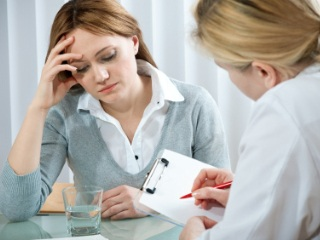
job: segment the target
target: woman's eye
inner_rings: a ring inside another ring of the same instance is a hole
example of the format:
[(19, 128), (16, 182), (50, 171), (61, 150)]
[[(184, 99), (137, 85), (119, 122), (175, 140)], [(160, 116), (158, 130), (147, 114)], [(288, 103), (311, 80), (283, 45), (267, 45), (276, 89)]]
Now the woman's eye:
[(86, 67), (81, 67), (77, 68), (77, 71), (76, 69), (77, 73), (84, 73), (88, 70), (88, 66), (84, 66)]
[(102, 58), (102, 61), (106, 62), (110, 61), (116, 56), (116, 52), (113, 52), (113, 53), (109, 55)]

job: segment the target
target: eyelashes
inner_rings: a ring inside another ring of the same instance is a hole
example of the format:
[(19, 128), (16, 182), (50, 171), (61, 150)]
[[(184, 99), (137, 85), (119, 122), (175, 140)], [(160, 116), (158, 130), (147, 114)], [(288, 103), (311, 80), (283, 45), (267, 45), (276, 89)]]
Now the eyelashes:
[(78, 68), (77, 68), (76, 72), (82, 74), (80, 73), (84, 73), (88, 70), (89, 66), (84, 66), (86, 67)]
[(102, 58), (100, 59), (104, 62), (110, 62), (111, 61), (116, 57), (117, 53), (116, 51), (113, 51), (110, 55)]
[[(113, 61), (117, 56), (117, 51), (115, 50), (113, 51), (112, 52), (112, 53), (105, 56), (102, 56), (99, 60), (100, 63), (107, 63)], [(91, 65), (86, 65), (82, 66), (74, 66), (77, 67), (76, 73), (81, 74), (85, 73), (89, 70), (90, 66)]]

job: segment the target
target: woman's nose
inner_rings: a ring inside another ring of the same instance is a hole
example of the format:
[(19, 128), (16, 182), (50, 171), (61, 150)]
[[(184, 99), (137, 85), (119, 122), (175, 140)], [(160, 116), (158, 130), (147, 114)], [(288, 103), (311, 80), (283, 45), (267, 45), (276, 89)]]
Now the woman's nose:
[(98, 82), (102, 82), (106, 81), (109, 77), (109, 74), (106, 68), (101, 66), (102, 67), (97, 67), (95, 73), (95, 80)]

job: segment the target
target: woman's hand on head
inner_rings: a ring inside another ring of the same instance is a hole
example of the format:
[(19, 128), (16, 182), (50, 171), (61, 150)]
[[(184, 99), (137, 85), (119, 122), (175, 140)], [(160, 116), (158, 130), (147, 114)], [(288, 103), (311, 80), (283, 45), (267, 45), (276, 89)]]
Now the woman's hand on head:
[(228, 200), (229, 194), (230, 189), (219, 189), (213, 188), (214, 186), (233, 180), (234, 174), (228, 170), (222, 169), (212, 168), (208, 168), (200, 171), (194, 182), (192, 189), (192, 194), (195, 199), (195, 205), (201, 205), (202, 208), (206, 209), (210, 209), (214, 203), (218, 203), (224, 206), (226, 206)]
[(103, 193), (102, 203), (101, 210), (101, 214), (102, 218), (109, 218), (112, 220), (116, 220), (130, 218), (134, 218), (145, 217), (146, 215), (134, 208), (134, 202), (137, 195), (140, 190), (126, 185), (123, 185), (118, 187), (114, 188)]
[(74, 59), (81, 59), (83, 55), (72, 53), (61, 53), (69, 46), (75, 41), (73, 37), (66, 39), (62, 37), (55, 47), (51, 51), (43, 68), (38, 88), (32, 104), (40, 108), (40, 109), (47, 110), (54, 105), (61, 101), (71, 87), (77, 83), (75, 79), (72, 76), (62, 81), (58, 76), (59, 73), (65, 71), (73, 72), (76, 71), (76, 67), (64, 63)]

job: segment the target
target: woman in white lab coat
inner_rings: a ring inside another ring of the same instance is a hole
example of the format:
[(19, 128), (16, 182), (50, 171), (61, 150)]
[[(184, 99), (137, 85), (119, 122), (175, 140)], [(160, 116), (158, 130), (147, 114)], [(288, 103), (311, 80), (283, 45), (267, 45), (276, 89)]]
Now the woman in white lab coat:
[[(233, 83), (247, 96), (256, 101), (249, 124), (240, 144), (240, 156), (234, 178), (232, 173), (214, 169), (202, 171), (194, 182), (193, 191), (196, 204), (206, 208), (211, 201), (217, 201), (226, 206), (224, 218), (219, 224), (205, 217), (195, 217), (190, 219), (181, 234), (180, 239), (216, 239), (320, 239), (320, 85), (320, 18), (318, 1), (298, 0), (222, 0), (199, 0), (195, 12), (197, 27), (195, 35), (199, 41), (212, 55), (216, 63), (227, 71)], [(204, 187), (209, 185), (213, 186), (234, 179), (230, 190), (219, 190)]]

